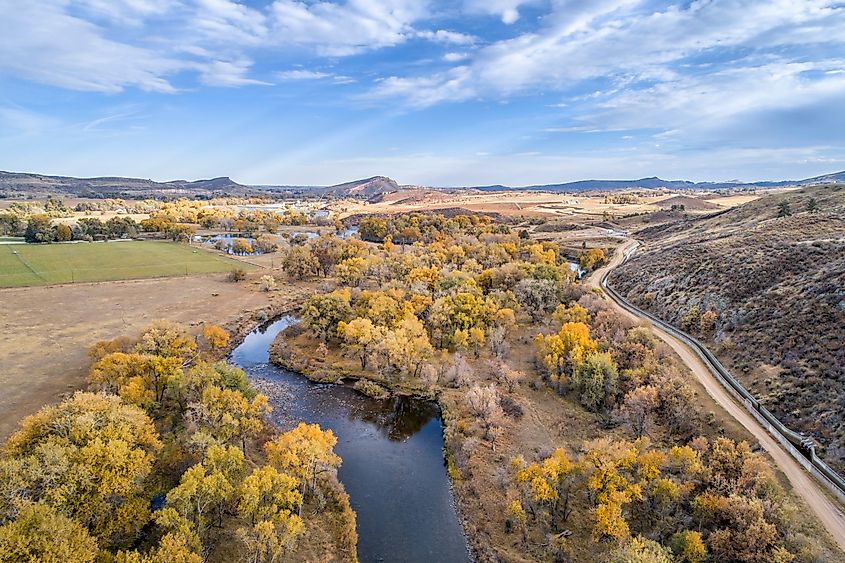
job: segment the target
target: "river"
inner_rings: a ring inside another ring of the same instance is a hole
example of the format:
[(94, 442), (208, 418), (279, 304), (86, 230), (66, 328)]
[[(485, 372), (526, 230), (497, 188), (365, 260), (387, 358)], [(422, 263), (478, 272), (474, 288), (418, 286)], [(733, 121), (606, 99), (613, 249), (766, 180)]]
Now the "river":
[(323, 429), (331, 428), (339, 440), (334, 450), (344, 460), (337, 474), (350, 497), (350, 502), (357, 515), (359, 559), (363, 562), (465, 562), (470, 560), (462, 527), (457, 515), (443, 456), (443, 430), (439, 407), (434, 402), (404, 397), (379, 400), (369, 398), (344, 385), (315, 384), (302, 376), (269, 363), (269, 348), (276, 336), (294, 321), (287, 315), (254, 331), (232, 352), (231, 361), (246, 371), (252, 384), (270, 397), (274, 423), (285, 431), (300, 421), (319, 424)]

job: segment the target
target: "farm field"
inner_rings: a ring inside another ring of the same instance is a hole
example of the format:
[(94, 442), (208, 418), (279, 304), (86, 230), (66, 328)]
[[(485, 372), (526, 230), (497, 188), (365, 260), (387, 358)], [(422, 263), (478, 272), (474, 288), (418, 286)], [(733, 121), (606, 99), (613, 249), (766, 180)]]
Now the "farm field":
[(732, 207), (759, 198), (758, 194), (723, 196), (716, 194), (698, 193), (692, 194), (668, 191), (629, 191), (638, 193), (636, 203), (614, 203), (606, 201), (605, 194), (576, 194), (523, 191), (499, 192), (452, 192), (418, 189), (401, 191), (384, 195), (379, 201), (374, 202), (346, 199), (331, 203), (329, 208), (342, 218), (358, 214), (383, 214), (433, 211), (456, 208), (478, 213), (493, 213), (507, 217), (542, 217), (547, 219), (564, 218), (574, 221), (587, 221), (605, 218), (605, 214), (617, 216), (652, 213), (679, 203), (686, 204), (686, 211), (693, 214), (711, 212)]
[(28, 244), (0, 245), (0, 287), (13, 287), (81, 282), (109, 281), (226, 272), (236, 267), (249, 268), (250, 266), (224, 256), (176, 243), (153, 241), (129, 241), (121, 242), (36, 245)]

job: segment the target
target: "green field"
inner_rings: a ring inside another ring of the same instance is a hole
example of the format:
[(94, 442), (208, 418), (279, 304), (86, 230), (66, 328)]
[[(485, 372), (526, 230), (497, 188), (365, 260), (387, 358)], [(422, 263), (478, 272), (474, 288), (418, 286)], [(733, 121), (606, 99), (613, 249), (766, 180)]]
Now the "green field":
[(230, 271), (237, 268), (250, 269), (249, 265), (212, 252), (176, 243), (152, 241), (128, 241), (124, 242), (104, 242), (69, 244), (10, 244), (0, 245), (0, 287), (11, 287), (80, 282), (106, 281), (199, 274)]

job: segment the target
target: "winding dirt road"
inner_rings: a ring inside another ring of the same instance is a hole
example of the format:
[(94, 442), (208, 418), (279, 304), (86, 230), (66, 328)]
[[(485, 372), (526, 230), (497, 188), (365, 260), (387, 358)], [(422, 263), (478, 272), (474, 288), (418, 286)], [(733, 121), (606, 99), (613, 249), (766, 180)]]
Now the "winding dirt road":
[[(838, 503), (831, 499), (823, 488), (757, 421), (745, 408), (734, 400), (732, 396), (719, 382), (714, 375), (693, 350), (681, 341), (648, 321), (630, 312), (611, 299), (620, 313), (636, 321), (645, 321), (654, 333), (675, 351), (705, 388), (709, 395), (754, 436), (771, 457), (790, 482), (795, 492), (802, 497), (833, 538), (842, 551), (845, 552), (845, 515)], [(624, 259), (625, 253), (632, 251), (637, 242), (631, 241), (618, 248), (614, 257), (609, 264), (593, 273), (587, 282), (598, 289), (603, 275), (619, 265)]]

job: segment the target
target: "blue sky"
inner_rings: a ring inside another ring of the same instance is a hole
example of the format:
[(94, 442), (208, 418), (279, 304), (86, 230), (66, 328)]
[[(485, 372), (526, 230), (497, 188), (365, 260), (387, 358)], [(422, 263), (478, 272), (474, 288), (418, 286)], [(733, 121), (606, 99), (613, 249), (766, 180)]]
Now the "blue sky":
[(122, 175), (163, 180), (227, 175), (242, 183), (327, 184), (379, 174), (420, 185), (534, 184), (592, 178), (629, 178), (654, 175), (695, 180), (756, 180), (806, 177), (845, 168), (845, 2), (804, 0), (702, 0), (679, 2), (644, 0), (240, 0), (0, 0), (0, 169), (81, 176)]

